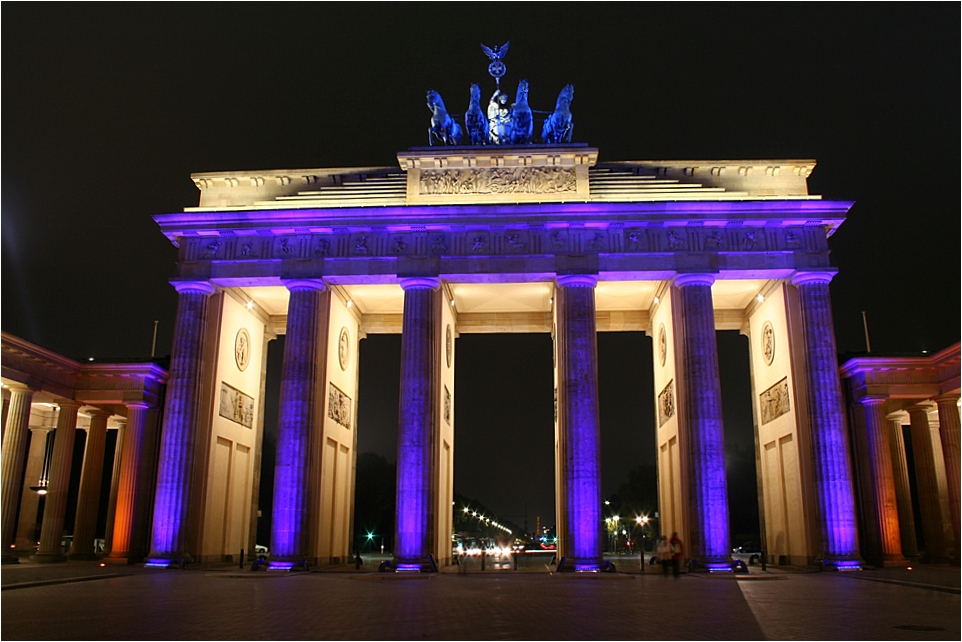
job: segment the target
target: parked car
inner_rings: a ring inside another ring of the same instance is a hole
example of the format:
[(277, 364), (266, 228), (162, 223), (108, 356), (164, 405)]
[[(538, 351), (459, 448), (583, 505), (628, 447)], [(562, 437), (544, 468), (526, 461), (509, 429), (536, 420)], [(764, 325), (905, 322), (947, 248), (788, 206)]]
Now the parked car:
[(732, 554), (733, 559), (741, 561), (749, 565), (754, 565), (760, 562), (762, 550), (758, 541), (749, 541), (733, 549)]

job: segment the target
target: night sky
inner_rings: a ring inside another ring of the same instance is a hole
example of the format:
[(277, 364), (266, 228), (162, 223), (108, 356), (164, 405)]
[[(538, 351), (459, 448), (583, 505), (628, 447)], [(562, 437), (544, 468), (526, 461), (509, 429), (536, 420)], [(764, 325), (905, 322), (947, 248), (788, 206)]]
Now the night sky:
[[(6, 5), (2, 27), (2, 330), (77, 359), (148, 356), (154, 320), (159, 320), (158, 355), (169, 353), (177, 297), (169, 285), (177, 254), (150, 217), (197, 204), (198, 193), (188, 175), (203, 171), (396, 164), (396, 152), (426, 143), (425, 89), (438, 89), (452, 111), (462, 111), (470, 84), (478, 81), (487, 95), (493, 87), (479, 43), (495, 46), (510, 40), (505, 85), (512, 94), (519, 78), (530, 80), (532, 108), (549, 110), (564, 83), (575, 83), (575, 139), (600, 148), (600, 161), (660, 159), (817, 159), (809, 190), (830, 199), (856, 201), (846, 222), (830, 240), (833, 264), (841, 271), (831, 285), (839, 352), (865, 351), (861, 311), (868, 315), (873, 353), (935, 352), (960, 340), (959, 92), (958, 4), (869, 5), (567, 4), (370, 4), (291, 4)], [(551, 340), (547, 335), (467, 335), (457, 345), (456, 492), (478, 498), (513, 521), (553, 515)], [(639, 333), (599, 335), (604, 493), (612, 493), (635, 465), (654, 462), (651, 339)], [(358, 447), (395, 459), (399, 336), (377, 336), (362, 341)], [(753, 447), (746, 339), (723, 331), (719, 339), (728, 450)]]

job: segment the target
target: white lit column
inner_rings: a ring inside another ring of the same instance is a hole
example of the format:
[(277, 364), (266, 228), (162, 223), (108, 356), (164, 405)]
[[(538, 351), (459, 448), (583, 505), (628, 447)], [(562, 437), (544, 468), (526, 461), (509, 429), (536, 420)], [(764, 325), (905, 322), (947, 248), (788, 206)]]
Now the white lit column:
[(73, 559), (99, 559), (94, 549), (95, 533), (99, 509), (107, 428), (107, 423), (110, 413), (99, 409), (95, 409), (90, 412), (90, 424), (87, 435), (74, 527), (72, 546), (69, 557)]
[(911, 420), (911, 435), (913, 456), (915, 468), (920, 517), (922, 528), (924, 559), (931, 562), (944, 561), (946, 554), (944, 530), (931, 432), (928, 416), (929, 405), (916, 405), (907, 409)]
[(960, 540), (960, 491), (960, 428), (959, 395), (946, 395), (935, 399), (937, 404), (940, 428), (940, 436), (945, 464), (946, 477), (956, 550), (956, 556), (962, 548), (962, 540)]
[(2, 465), (0, 465), (0, 478), (2, 485), (2, 536), (0, 543), (4, 551), (9, 550), (10, 545), (14, 543), (16, 533), (18, 500), (20, 495), (26, 456), (27, 440), (31, 405), (34, 391), (26, 386), (11, 386), (11, 399), (6, 422), (7, 429), (3, 436), (2, 451)]
[(31, 556), (31, 560), (41, 562), (55, 562), (64, 560), (62, 544), (66, 506), (72, 462), (78, 412), (82, 404), (76, 401), (58, 400), (59, 411), (52, 458), (50, 463), (48, 491), (46, 495), (41, 531), (40, 545), (36, 555)]
[(16, 550), (24, 552), (32, 553), (36, 544), (36, 530), (38, 523), (37, 515), (40, 497), (37, 491), (30, 488), (37, 486), (43, 473), (43, 466), (46, 454), (47, 436), (50, 431), (47, 427), (30, 428), (31, 436), (20, 507), (16, 543)]

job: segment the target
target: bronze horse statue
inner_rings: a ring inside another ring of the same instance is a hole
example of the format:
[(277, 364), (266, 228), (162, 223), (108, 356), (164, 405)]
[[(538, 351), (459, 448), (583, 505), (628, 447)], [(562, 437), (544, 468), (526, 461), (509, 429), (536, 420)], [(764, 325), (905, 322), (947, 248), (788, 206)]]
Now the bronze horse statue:
[(470, 100), (468, 109), (464, 115), (465, 125), (471, 144), (476, 145), (486, 144), (489, 142), (488, 135), (489, 123), (485, 114), (480, 105), (481, 95), (481, 90), (477, 84), (473, 84), (470, 89)]
[(554, 112), (545, 120), (541, 135), (544, 143), (570, 143), (572, 139), (573, 127), (570, 105), (573, 99), (574, 88), (572, 84), (568, 84), (560, 91)]
[(434, 90), (427, 90), (427, 106), (432, 112), (431, 123), (429, 127), (429, 145), (433, 146), (436, 140), (443, 145), (459, 145), (461, 138), (461, 129), (457, 122), (448, 114), (440, 94)]
[(510, 116), (512, 129), (510, 142), (513, 144), (527, 144), (532, 141), (533, 133), (533, 114), (528, 104), (528, 94), (529, 88), (527, 80), (522, 79), (519, 82), (515, 103), (511, 106)]

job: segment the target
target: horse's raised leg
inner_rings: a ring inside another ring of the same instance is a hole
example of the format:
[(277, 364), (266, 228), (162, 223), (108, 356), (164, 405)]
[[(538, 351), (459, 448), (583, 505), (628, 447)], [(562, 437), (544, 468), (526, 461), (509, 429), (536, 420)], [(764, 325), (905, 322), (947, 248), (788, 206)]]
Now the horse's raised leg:
[(429, 146), (433, 146), (432, 128), (429, 125), (428, 132)]

